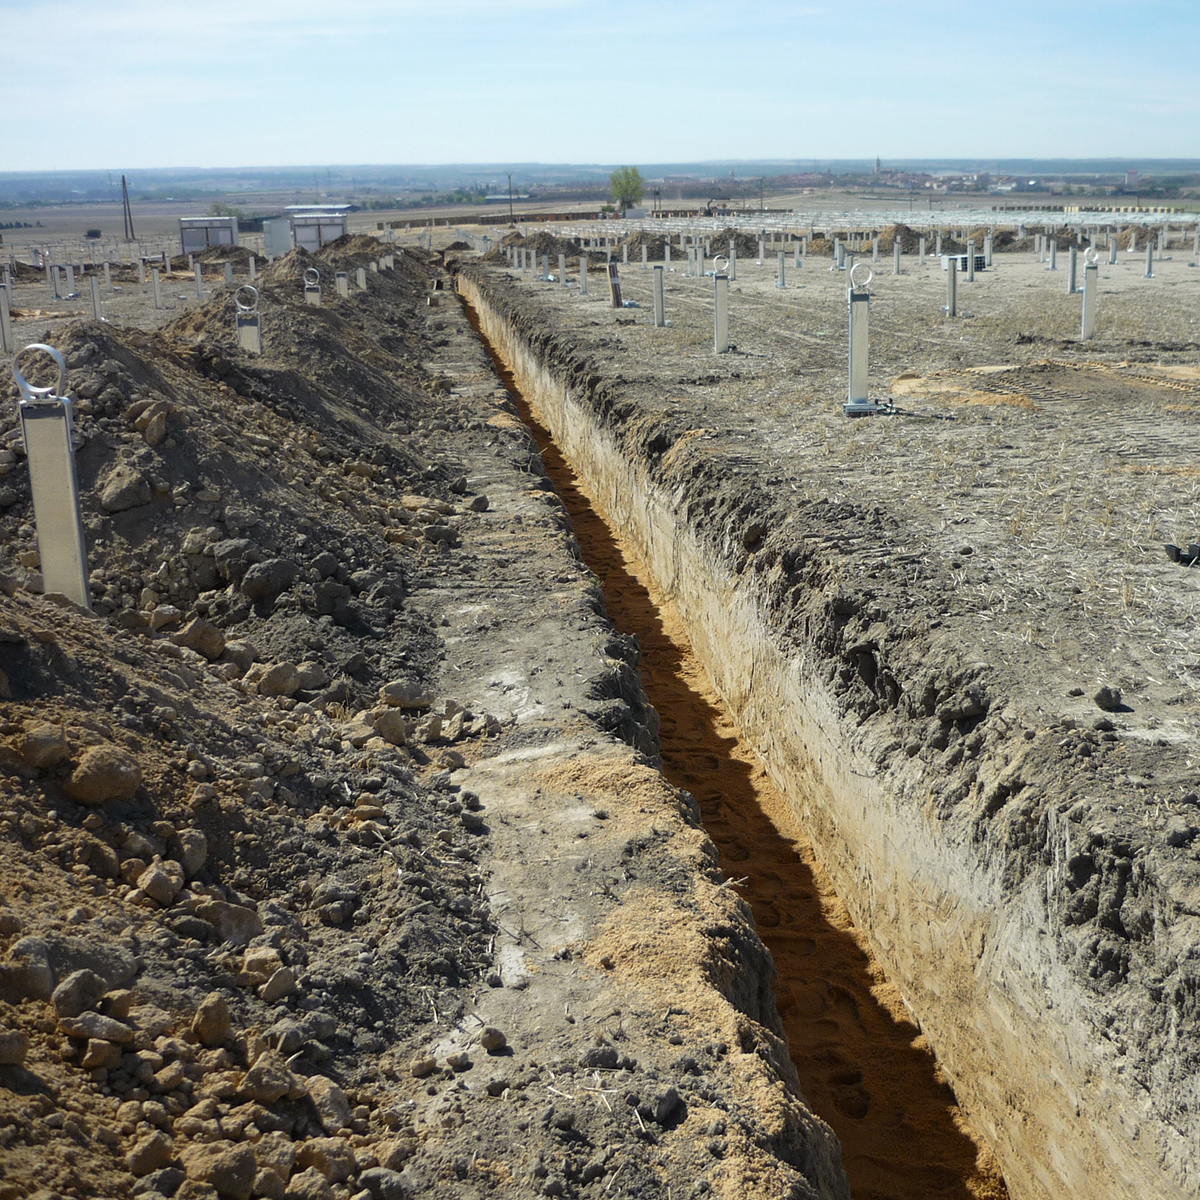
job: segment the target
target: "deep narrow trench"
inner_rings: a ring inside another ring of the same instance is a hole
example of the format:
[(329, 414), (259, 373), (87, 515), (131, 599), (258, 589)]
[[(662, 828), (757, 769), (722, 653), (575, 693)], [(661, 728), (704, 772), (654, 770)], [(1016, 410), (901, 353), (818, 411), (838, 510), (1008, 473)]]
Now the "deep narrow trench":
[(617, 627), (640, 638), (642, 686), (660, 714), (664, 773), (673, 784), (694, 794), (726, 874), (746, 881), (738, 888), (753, 910), (757, 927), (777, 966), (776, 997), (803, 1092), (810, 1105), (837, 1133), (855, 1200), (1006, 1200), (1008, 1193), (993, 1156), (969, 1128), (928, 1047), (823, 873), (786, 803), (739, 732), (692, 651), (685, 626), (671, 604), (654, 588), (649, 571), (594, 510), (588, 492), (533, 413), (507, 365), (481, 332), (475, 310), (464, 302), (466, 312), (536, 441), (548, 473), (571, 517), (586, 563), (601, 582), (610, 617)]

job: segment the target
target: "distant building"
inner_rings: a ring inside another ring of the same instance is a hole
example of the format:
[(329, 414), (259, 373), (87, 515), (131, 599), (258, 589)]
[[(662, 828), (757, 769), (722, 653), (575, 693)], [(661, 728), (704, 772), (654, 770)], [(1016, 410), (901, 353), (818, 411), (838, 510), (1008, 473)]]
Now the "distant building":
[(1139, 181), (1137, 169), (1126, 170), (1124, 178), (1124, 185), (1126, 189), (1137, 190)]

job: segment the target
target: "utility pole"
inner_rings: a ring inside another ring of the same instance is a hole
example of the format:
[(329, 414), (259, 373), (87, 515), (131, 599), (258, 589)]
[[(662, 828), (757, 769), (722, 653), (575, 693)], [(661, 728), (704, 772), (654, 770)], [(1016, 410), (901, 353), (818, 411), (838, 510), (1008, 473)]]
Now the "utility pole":
[(510, 223), (515, 223), (513, 211), (512, 172), (507, 172), (508, 182), (508, 193), (510, 216)]
[(764, 211), (764, 191), (765, 177), (760, 177), (760, 211)]
[(136, 240), (128, 191), (126, 176), (122, 175), (121, 179), (123, 202), (123, 212), (125, 228), (125, 241), (130, 242)]

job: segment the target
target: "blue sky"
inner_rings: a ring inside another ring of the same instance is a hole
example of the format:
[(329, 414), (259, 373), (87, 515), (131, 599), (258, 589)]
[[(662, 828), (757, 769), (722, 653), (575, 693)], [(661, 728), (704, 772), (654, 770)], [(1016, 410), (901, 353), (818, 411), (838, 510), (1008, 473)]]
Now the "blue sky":
[(658, 162), (727, 158), (1200, 156), (1200, 1), (979, 3), (852, 1), (848, 3), (678, 3), (672, 0), (225, 0), (0, 0), (0, 43), (7, 51), (0, 81), (0, 170), (349, 163), (540, 162)]

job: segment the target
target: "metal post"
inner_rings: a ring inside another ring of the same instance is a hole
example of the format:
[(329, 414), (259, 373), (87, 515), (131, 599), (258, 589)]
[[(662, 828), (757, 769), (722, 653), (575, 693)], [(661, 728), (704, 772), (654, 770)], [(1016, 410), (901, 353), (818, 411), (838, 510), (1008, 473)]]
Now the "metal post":
[(1057, 271), (1057, 242), (1056, 238), (1051, 238), (1049, 242), (1049, 260), (1047, 269), (1053, 271)]
[(105, 288), (111, 290), (112, 286), (111, 271), (111, 263), (107, 261), (104, 264)]
[(737, 250), (735, 238), (731, 237), (729, 247), (729, 265), (727, 269), (727, 273), (731, 281), (736, 281), (737, 275)]
[(1108, 260), (1110, 265), (1118, 263), (1119, 239), (1114, 235), (1110, 235), (1109, 242), (1109, 258)]
[(835, 257), (836, 269), (841, 270), (845, 269), (846, 263), (846, 251), (844, 243), (839, 239), (835, 241)]
[(67, 285), (66, 298), (75, 298), (78, 294), (75, 279), (75, 273), (73, 264), (68, 263), (65, 267)]
[[(62, 594), (81, 607), (90, 610), (87, 555), (79, 504), (72, 440), (72, 402), (66, 388), (66, 366), (62, 355), (49, 345), (37, 344), (26, 346), (12, 361), (13, 376), (20, 392), (19, 415), (28, 464), (44, 592)], [(58, 366), (58, 387), (33, 387), (20, 370), (21, 359), (32, 351), (49, 354)]]
[(628, 266), (628, 243), (626, 242), (622, 244), (622, 265)]
[(1094, 337), (1098, 294), (1098, 268), (1095, 251), (1089, 249), (1085, 255), (1081, 339), (1088, 340)]
[(248, 259), (248, 275), (250, 280), (254, 281), (257, 275), (256, 256), (251, 254)]
[(565, 253), (558, 254), (558, 266), (560, 287), (567, 287), (567, 278), (566, 257)]
[(966, 243), (967, 257), (967, 282), (974, 282), (975, 276), (975, 245), (973, 239), (969, 239)]
[(706, 272), (705, 261), (705, 250), (703, 245), (698, 245), (696, 249), (696, 256), (697, 276), (703, 278)]
[(579, 258), (579, 271), (580, 291), (581, 295), (588, 295), (588, 257), (586, 251), (581, 251)]
[(1148, 238), (1146, 248), (1145, 278), (1153, 278), (1154, 244), (1152, 239)]
[(197, 299), (203, 299), (202, 276), (202, 269), (200, 264), (196, 263), (194, 267), (195, 290)]
[(872, 260), (874, 264), (878, 264), (879, 260), (879, 239), (878, 235), (874, 235), (872, 239)]
[(893, 275), (901, 275), (901, 240), (898, 233), (894, 238), (893, 257)]
[(1073, 243), (1069, 249), (1068, 274), (1068, 294), (1076, 294), (1077, 290), (1077, 263), (1078, 257), (1077, 246)]
[(648, 248), (644, 241), (641, 246), (641, 263), (642, 269), (648, 269)]
[(360, 291), (367, 291), (367, 273), (365, 268), (360, 267), (356, 269), (355, 279), (356, 277), (356, 284)]
[(780, 249), (777, 253), (777, 276), (776, 289), (782, 289), (786, 288), (786, 252)]
[[(844, 412), (848, 416), (868, 415), (877, 411), (880, 406), (870, 403), (868, 389), (870, 284), (874, 276), (865, 263), (859, 263), (850, 269), (848, 293), (848, 392)], [(856, 272), (866, 271), (866, 279), (861, 285), (856, 283)]]
[(718, 272), (714, 277), (714, 353), (720, 354), (729, 351), (728, 319), (728, 275)]
[(949, 318), (957, 317), (957, 257), (952, 255), (947, 259), (947, 298), (946, 311)]
[(669, 268), (671, 261), (671, 244), (669, 236), (664, 240), (664, 265)]
[(994, 239), (993, 234), (989, 233), (985, 235), (984, 244), (985, 268), (991, 268), (993, 265)]
[(758, 246), (757, 265), (762, 265), (764, 254), (764, 237), (760, 234), (758, 241)]
[(940, 257), (942, 253), (943, 235), (941, 228), (936, 231), (935, 255)]
[(1194, 231), (1193, 244), (1193, 257), (1196, 261), (1191, 265), (1200, 266), (1200, 226)]
[(619, 277), (619, 268), (617, 263), (611, 259), (606, 263), (609, 284), (611, 308), (618, 309), (623, 307), (622, 293)]
[(164, 307), (161, 288), (160, 273), (157, 267), (150, 270), (154, 305), (155, 309), (161, 310)]
[(94, 274), (88, 275), (90, 290), (90, 294), (93, 318), (98, 321), (104, 321), (101, 304), (99, 278)]
[[(234, 320), (238, 334), (238, 344), (248, 354), (263, 354), (263, 319), (258, 310), (258, 289), (245, 282), (234, 294), (233, 301), (238, 311)], [(347, 280), (347, 291), (350, 287), (346, 271), (337, 271), (338, 290), (343, 296), (341, 285), (343, 280)]]
[(348, 298), (349, 294), (349, 277), (348, 272), (338, 270), (335, 274), (335, 289), (338, 295), (344, 298)]
[(923, 267), (925, 263), (926, 251), (926, 239), (924, 235), (919, 236), (918, 253), (918, 264)]
[(0, 352), (7, 354), (15, 354), (15, 343), (12, 328), (10, 306), (11, 284), (6, 284), (0, 288)]
[(549, 264), (549, 256), (548, 253), (542, 255), (542, 268), (540, 278), (543, 281), (548, 281), (550, 275)]
[(664, 282), (664, 266), (656, 265), (653, 269), (653, 322), (655, 327), (663, 327), (665, 323)]
[(234, 273), (232, 261), (225, 260), (224, 265), (224, 278), (226, 286), (232, 286), (234, 281)]
[(801, 240), (797, 238), (793, 238), (792, 245), (793, 245), (794, 267), (798, 270), (802, 265), (802, 244)]

